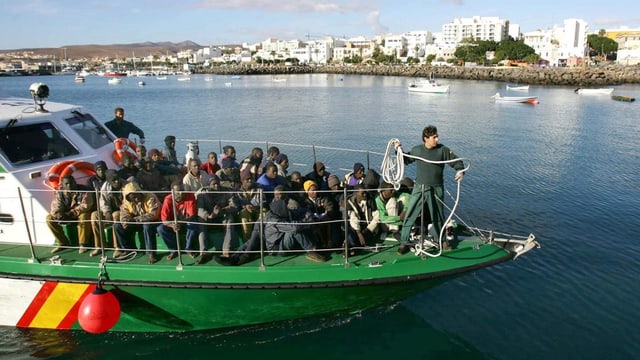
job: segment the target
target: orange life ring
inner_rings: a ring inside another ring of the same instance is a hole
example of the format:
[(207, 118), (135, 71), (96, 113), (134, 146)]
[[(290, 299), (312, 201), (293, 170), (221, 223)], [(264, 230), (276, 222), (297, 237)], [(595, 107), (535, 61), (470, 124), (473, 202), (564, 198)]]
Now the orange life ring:
[(137, 149), (136, 143), (127, 138), (119, 138), (114, 141), (114, 145), (113, 158), (116, 163), (120, 165), (123, 155), (126, 153), (133, 157), (134, 160), (137, 159), (136, 149)]
[(58, 188), (61, 177), (61, 173), (66, 167), (74, 162), (73, 160), (69, 160), (63, 161), (57, 163), (50, 168), (46, 175), (46, 179), (50, 186), (56, 189)]
[(76, 171), (82, 171), (90, 175), (95, 175), (95, 169), (93, 164), (85, 161), (75, 161), (70, 164), (62, 170), (60, 174), (60, 178), (71, 174)]

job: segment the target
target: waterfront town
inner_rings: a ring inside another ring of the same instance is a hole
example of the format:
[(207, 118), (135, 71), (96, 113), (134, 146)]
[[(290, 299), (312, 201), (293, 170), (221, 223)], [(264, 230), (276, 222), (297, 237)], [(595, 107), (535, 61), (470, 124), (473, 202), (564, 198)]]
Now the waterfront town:
[[(78, 45), (49, 50), (46, 54), (37, 49), (0, 51), (0, 75), (65, 74), (105, 75), (111, 72), (131, 76), (160, 75), (187, 72), (229, 72), (262, 73), (266, 71), (287, 72), (315, 72), (320, 68), (325, 71), (345, 72), (344, 68), (352, 72), (382, 74), (396, 74), (400, 71), (377, 66), (403, 66), (412, 67), (426, 65), (444, 68), (439, 71), (445, 77), (458, 77), (459, 70), (443, 69), (447, 67), (478, 68), (490, 67), (549, 68), (584, 68), (598, 63), (626, 67), (640, 64), (640, 29), (590, 29), (588, 23), (580, 19), (565, 19), (561, 25), (553, 25), (550, 29), (521, 33), (519, 25), (498, 17), (485, 17), (476, 16), (469, 18), (456, 18), (442, 26), (441, 32), (419, 30), (398, 34), (387, 34), (369, 38), (362, 37), (348, 38), (325, 37), (316, 39), (309, 37), (303, 40), (282, 40), (269, 38), (259, 43), (251, 44), (216, 46), (202, 46), (189, 42), (181, 49), (162, 52), (161, 47), (150, 47), (141, 54), (132, 43), (130, 53), (117, 53), (99, 56), (84, 54), (74, 57), (68, 56)], [(526, 59), (512, 59), (500, 51), (486, 51), (477, 61), (461, 60), (458, 51), (461, 46), (468, 45), (470, 40), (498, 43), (508, 41), (518, 42), (530, 47), (533, 56)], [(589, 47), (588, 37), (593, 34), (610, 39), (617, 47), (613, 54)], [(532, 82), (545, 83), (531, 78)]]

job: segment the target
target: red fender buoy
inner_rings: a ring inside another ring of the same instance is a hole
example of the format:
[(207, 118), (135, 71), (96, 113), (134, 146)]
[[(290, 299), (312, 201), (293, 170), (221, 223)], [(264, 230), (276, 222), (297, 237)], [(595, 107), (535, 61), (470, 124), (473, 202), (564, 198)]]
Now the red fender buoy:
[(78, 312), (78, 320), (81, 328), (90, 333), (97, 334), (103, 333), (111, 329), (119, 320), (121, 313), (121, 308), (118, 300), (114, 294), (98, 286), (93, 292), (85, 297), (80, 306)]

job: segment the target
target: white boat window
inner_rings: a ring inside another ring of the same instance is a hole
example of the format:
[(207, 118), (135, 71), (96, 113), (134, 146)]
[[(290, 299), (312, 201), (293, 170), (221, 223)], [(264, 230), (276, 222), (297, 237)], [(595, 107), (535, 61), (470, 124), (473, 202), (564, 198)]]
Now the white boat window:
[(0, 129), (0, 149), (6, 158), (14, 165), (24, 165), (78, 154), (79, 152), (60, 132), (52, 123), (46, 123), (32, 124), (21, 126), (13, 126)]
[(77, 111), (72, 111), (73, 117), (65, 119), (68, 125), (76, 131), (92, 148), (97, 149), (113, 142), (116, 139), (111, 139), (101, 124), (90, 114), (84, 114)]

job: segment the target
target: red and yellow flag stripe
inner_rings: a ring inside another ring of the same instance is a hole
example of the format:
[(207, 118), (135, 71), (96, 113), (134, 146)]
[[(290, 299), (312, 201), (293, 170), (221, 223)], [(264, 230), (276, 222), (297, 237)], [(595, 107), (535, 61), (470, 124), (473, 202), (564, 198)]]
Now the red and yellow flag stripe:
[(69, 329), (78, 321), (78, 310), (85, 297), (96, 289), (96, 285), (49, 282), (45, 282), (16, 325), (18, 327), (60, 329)]

